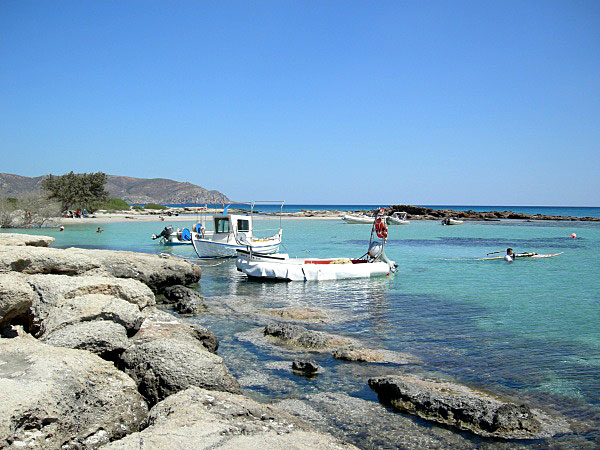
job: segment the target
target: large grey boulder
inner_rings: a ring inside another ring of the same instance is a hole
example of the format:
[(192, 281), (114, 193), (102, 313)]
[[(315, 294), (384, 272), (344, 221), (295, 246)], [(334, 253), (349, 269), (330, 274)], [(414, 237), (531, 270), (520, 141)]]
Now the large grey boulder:
[(125, 372), (137, 383), (138, 389), (151, 405), (175, 393), (192, 386), (202, 387), (207, 389), (237, 393), (242, 393), (239, 384), (224, 363), (221, 357), (207, 351), (200, 342), (183, 340), (171, 338), (151, 340), (138, 339), (133, 338), (133, 344), (120, 356), (120, 364)]
[(138, 431), (140, 424), (145, 420), (147, 413), (146, 403), (137, 391), (134, 382), (110, 363), (89, 352), (46, 345), (29, 336), (0, 340), (0, 424), (0, 447), (15, 448), (94, 448), (132, 432)]
[(283, 449), (356, 449), (352, 445), (344, 443), (327, 434), (316, 431), (304, 422), (272, 406), (261, 404), (244, 396), (195, 388), (190, 388), (169, 397), (152, 408), (146, 429), (104, 446), (103, 449), (129, 449), (133, 450), (162, 448), (177, 449)]
[(131, 303), (121, 298), (110, 295), (98, 294), (88, 294), (80, 296), (63, 298), (51, 307), (41, 322), (38, 337), (42, 337), (67, 326), (81, 322), (87, 322), (100, 320), (113, 322), (123, 327), (128, 336), (132, 336), (139, 330), (145, 318), (137, 304)]
[(381, 402), (388, 404), (402, 412), (413, 414), (425, 419), (467, 430), (483, 436), (520, 439), (537, 439), (551, 436), (560, 432), (569, 432), (568, 427), (561, 422), (523, 404), (517, 404), (497, 396), (454, 383), (417, 378), (413, 376), (388, 376), (369, 379), (368, 384), (378, 395)]
[(53, 332), (45, 334), (40, 340), (49, 345), (78, 349), (87, 350), (100, 356), (105, 359), (114, 359), (116, 355), (121, 353), (129, 346), (126, 330), (122, 325), (111, 321), (103, 320), (99, 320), (70, 324)]
[(173, 258), (164, 258), (154, 255), (140, 253), (105, 250), (95, 250), (74, 248), (62, 249), (51, 248), (0, 246), (0, 272), (14, 271), (31, 274), (95, 275), (134, 279), (142, 282), (148, 286), (155, 292), (161, 292), (165, 287), (177, 284), (186, 285), (197, 282), (201, 277), (200, 267), (184, 260)]
[[(154, 294), (148, 287), (139, 281), (119, 278), (98, 276), (83, 276), (71, 277), (64, 275), (30, 275), (27, 280), (37, 294), (37, 298), (33, 301), (31, 309), (35, 322), (39, 325), (48, 318), (52, 310), (66, 300), (97, 294), (121, 299), (141, 308), (155, 304)], [(81, 308), (84, 308), (83, 301)]]
[(25, 323), (29, 321), (29, 310), (33, 302), (36, 297), (33, 289), (27, 282), (25, 276), (17, 273), (8, 273), (0, 274), (0, 328), (9, 324), (15, 319)]
[(41, 236), (25, 234), (9, 233), (0, 233), (0, 246), (24, 246), (47, 247), (53, 242), (54, 242), (55, 238), (46, 236)]

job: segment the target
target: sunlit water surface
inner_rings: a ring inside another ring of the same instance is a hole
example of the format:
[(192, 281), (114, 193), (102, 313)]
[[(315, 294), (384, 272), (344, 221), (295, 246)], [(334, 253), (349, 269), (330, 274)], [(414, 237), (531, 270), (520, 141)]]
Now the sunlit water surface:
[[(578, 432), (597, 445), (600, 411), (600, 224), (555, 222), (475, 222), (446, 228), (437, 222), (413, 222), (408, 226), (391, 227), (386, 253), (399, 264), (398, 274), (386, 279), (295, 283), (265, 283), (249, 281), (235, 269), (233, 260), (202, 262), (203, 274), (199, 287), (211, 312), (186, 319), (208, 327), (220, 338), (220, 353), (244, 387), (247, 394), (266, 401), (322, 391), (341, 391), (373, 401), (377, 397), (365, 386), (368, 377), (390, 373), (411, 372), (444, 377), (492, 391), (523, 398), (535, 406), (551, 408), (586, 424)], [(253, 314), (239, 314), (240, 306), (247, 311), (280, 307), (299, 306), (326, 310), (333, 321), (305, 326), (358, 339), (366, 347), (412, 354), (421, 361), (417, 364), (357, 364), (334, 360), (329, 353), (297, 353), (264, 344), (254, 336), (264, 320)], [(335, 220), (290, 220), (283, 220), (285, 251), (294, 256), (330, 257), (335, 256), (360, 256), (366, 251), (370, 229), (369, 225), (351, 225)], [(152, 233), (158, 233), (166, 223), (118, 223), (102, 225), (104, 233), (95, 233), (97, 226), (83, 223), (60, 233), (53, 229), (24, 231), (55, 236), (55, 247), (71, 246), (139, 251), (151, 253), (165, 252), (184, 257), (193, 257), (192, 247), (165, 248), (149, 238)], [(471, 260), (510, 246), (519, 252), (565, 253), (550, 259), (520, 260), (513, 262)], [(311, 380), (293, 375), (287, 368), (291, 360), (300, 356), (314, 359), (326, 369), (323, 374)], [(257, 219), (257, 227), (277, 227), (278, 221)]]

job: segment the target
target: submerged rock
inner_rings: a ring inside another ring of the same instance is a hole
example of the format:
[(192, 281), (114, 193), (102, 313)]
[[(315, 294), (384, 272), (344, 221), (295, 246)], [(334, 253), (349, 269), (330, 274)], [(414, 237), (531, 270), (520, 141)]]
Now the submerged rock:
[(370, 362), (379, 362), (384, 361), (385, 357), (384, 353), (379, 351), (365, 348), (348, 347), (344, 348), (338, 349), (331, 354), (336, 359), (349, 361)]
[(413, 414), (425, 419), (467, 430), (483, 436), (518, 439), (535, 439), (551, 436), (556, 433), (570, 431), (563, 423), (525, 405), (519, 405), (491, 394), (475, 390), (463, 385), (446, 382), (422, 379), (410, 376), (387, 376), (368, 380), (369, 386), (378, 394), (380, 401), (390, 405), (402, 412)]
[(288, 344), (313, 350), (325, 350), (341, 346), (352, 345), (354, 342), (349, 339), (337, 336), (329, 335), (323, 332), (308, 330), (302, 326), (285, 323), (274, 323), (266, 326), (263, 331), (264, 335), (276, 338)]
[(270, 405), (261, 404), (246, 397), (229, 393), (209, 391), (198, 388), (191, 388), (173, 395), (154, 406), (150, 412), (147, 428), (103, 447), (103, 449), (139, 449), (141, 443), (148, 448), (180, 448), (209, 449), (219, 448), (238, 449), (286, 449), (297, 448), (320, 449), (356, 449), (352, 445), (343, 443), (330, 435), (318, 431), (299, 419)]
[(264, 309), (260, 310), (260, 311), (270, 315), (276, 316), (282, 319), (286, 320), (310, 323), (324, 323), (329, 321), (329, 317), (322, 311), (313, 309), (296, 307), (288, 307), (286, 308)]
[(313, 360), (294, 360), (291, 366), (294, 371), (310, 376), (316, 375), (321, 369), (321, 366)]
[(179, 285), (167, 287), (164, 291), (164, 296), (168, 301), (168, 303), (172, 303), (175, 310), (183, 314), (196, 314), (206, 309), (206, 308), (203, 302), (203, 297), (195, 290)]
[(11, 339), (0, 339), (0, 429), (0, 447), (20, 448), (24, 447), (43, 448), (94, 448), (132, 432), (137, 431), (147, 416), (146, 403), (136, 389), (134, 382), (110, 363), (89, 352), (46, 345), (28, 336)]

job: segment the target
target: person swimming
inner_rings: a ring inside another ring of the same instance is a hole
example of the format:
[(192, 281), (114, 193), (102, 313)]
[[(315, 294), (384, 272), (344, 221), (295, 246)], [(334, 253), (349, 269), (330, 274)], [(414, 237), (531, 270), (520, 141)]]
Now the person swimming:
[(515, 258), (515, 254), (512, 248), (507, 248), (506, 253), (505, 257), (504, 255), (504, 260), (507, 262), (513, 262)]
[(101, 233), (103, 231), (99, 226), (96, 231), (97, 233)]

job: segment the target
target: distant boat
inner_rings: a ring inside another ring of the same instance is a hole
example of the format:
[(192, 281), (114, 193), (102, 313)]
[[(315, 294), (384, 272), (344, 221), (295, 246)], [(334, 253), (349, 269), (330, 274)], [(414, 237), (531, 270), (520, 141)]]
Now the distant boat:
[(392, 215), (387, 217), (386, 220), (388, 225), (406, 225), (410, 224), (410, 222), (407, 218), (407, 213), (405, 212), (394, 212)]
[[(248, 249), (264, 254), (276, 253), (279, 249), (282, 239), (281, 216), (277, 233), (271, 236), (259, 237), (255, 235), (253, 220), (253, 215), (254, 201), (251, 205), (251, 214), (227, 214), (230, 204), (224, 209), (223, 214), (213, 216), (214, 232), (194, 232), (191, 236), (191, 241), (194, 249), (199, 258), (224, 258), (236, 256), (236, 250)], [(284, 203), (279, 201), (282, 210)]]
[(452, 218), (444, 218), (441, 222), (442, 225), (458, 225), (463, 224), (463, 221), (461, 220), (456, 219)]
[(364, 215), (359, 216), (353, 215), (344, 215), (342, 218), (343, 221), (349, 224), (373, 224), (376, 218), (368, 216)]
[[(386, 257), (384, 247), (387, 236), (387, 225), (384, 217), (380, 214), (373, 222), (370, 241), (367, 253), (359, 258), (291, 258), (286, 254), (279, 254), (267, 255), (254, 252), (250, 248), (237, 251), (236, 268), (250, 278), (266, 280), (297, 281), (315, 281), (366, 278), (388, 275), (397, 271), (397, 264)], [(381, 241), (374, 239), (375, 234)]]

